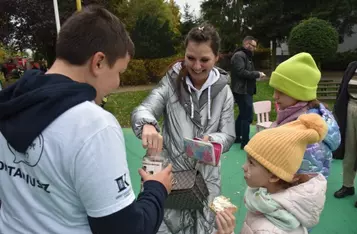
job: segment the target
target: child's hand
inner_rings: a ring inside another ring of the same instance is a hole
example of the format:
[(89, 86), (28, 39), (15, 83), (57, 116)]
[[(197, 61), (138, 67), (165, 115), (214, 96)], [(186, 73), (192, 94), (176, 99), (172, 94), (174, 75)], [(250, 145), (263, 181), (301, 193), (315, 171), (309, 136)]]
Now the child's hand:
[(218, 228), (218, 232), (215, 234), (232, 234), (236, 225), (236, 222), (235, 217), (229, 209), (226, 209), (225, 211), (217, 213), (216, 217), (216, 221)]

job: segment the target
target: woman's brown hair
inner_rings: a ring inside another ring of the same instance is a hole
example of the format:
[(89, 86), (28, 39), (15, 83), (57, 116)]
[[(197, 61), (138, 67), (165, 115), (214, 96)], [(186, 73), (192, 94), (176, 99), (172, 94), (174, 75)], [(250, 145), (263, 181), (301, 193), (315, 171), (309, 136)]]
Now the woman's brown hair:
[[(187, 35), (184, 42), (185, 48), (186, 49), (189, 43), (190, 42), (203, 43), (210, 42), (210, 46), (214, 55), (218, 57), (220, 49), (220, 44), (221, 40), (219, 35), (216, 29), (211, 25), (207, 23), (203, 23), (202, 25), (192, 28)], [(187, 88), (187, 85), (183, 82), (183, 78), (187, 76), (188, 72), (186, 68), (184, 63), (184, 59), (181, 59), (174, 62), (174, 63), (169, 66), (171, 70), (172, 66), (178, 62), (181, 62), (182, 68), (179, 73), (176, 81), (177, 83), (177, 94), (180, 99), (181, 91), (181, 83), (183, 83), (184, 84), (184, 88)]]

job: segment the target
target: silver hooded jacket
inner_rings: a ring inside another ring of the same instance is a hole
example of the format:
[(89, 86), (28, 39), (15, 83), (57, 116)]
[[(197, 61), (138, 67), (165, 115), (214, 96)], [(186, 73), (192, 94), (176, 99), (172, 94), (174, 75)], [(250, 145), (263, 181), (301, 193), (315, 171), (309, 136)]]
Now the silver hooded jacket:
[[(191, 91), (186, 84), (180, 83), (181, 89), (177, 88), (178, 86), (177, 79), (179, 70), (173, 68), (167, 72), (165, 76), (158, 85), (143, 102), (143, 103), (132, 112), (132, 128), (138, 138), (141, 138), (142, 129), (145, 124), (153, 124), (159, 132), (161, 130), (158, 121), (162, 115), (164, 119), (161, 135), (162, 134), (164, 143), (163, 150), (163, 155), (167, 157), (172, 164), (174, 171), (186, 170), (196, 168), (202, 173), (210, 193), (208, 200), (211, 202), (215, 196), (220, 195), (221, 181), (220, 164), (216, 167), (200, 163), (196, 163), (192, 160), (188, 159), (184, 152), (183, 141), (185, 137), (191, 138), (198, 137), (202, 138), (205, 135), (209, 135), (211, 140), (219, 142), (223, 145), (224, 152), (227, 152), (235, 140), (234, 105), (234, 101), (232, 93), (228, 83), (228, 74), (224, 71), (218, 68), (213, 69), (219, 74), (216, 81), (203, 91), (198, 99), (196, 93)], [(192, 234), (211, 233), (215, 232), (215, 216), (207, 206), (203, 211), (191, 210), (178, 210), (166, 209), (163, 222), (158, 233)], [(180, 95), (176, 94), (180, 91)]]

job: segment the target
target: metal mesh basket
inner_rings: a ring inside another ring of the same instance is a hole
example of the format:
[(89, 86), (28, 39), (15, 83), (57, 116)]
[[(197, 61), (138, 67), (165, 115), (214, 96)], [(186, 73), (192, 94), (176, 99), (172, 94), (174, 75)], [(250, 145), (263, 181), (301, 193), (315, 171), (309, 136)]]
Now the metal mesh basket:
[(165, 208), (174, 209), (202, 209), (207, 203), (207, 199), (209, 192), (206, 184), (201, 174), (198, 170), (189, 170), (183, 171), (173, 172), (174, 179), (176, 182), (173, 186), (172, 191), (168, 197), (165, 203)]

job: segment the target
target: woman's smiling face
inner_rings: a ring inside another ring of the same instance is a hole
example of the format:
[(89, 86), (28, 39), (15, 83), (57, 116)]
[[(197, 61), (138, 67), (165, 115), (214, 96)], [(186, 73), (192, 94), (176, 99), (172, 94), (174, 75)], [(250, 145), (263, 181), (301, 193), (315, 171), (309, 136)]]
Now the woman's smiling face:
[(205, 81), (208, 77), (209, 73), (212, 69), (218, 60), (218, 56), (215, 56), (212, 50), (210, 45), (210, 41), (198, 43), (193, 41), (189, 41), (186, 48), (185, 55), (185, 65), (194, 84), (195, 83), (201, 83)]

